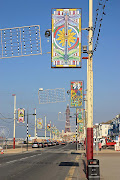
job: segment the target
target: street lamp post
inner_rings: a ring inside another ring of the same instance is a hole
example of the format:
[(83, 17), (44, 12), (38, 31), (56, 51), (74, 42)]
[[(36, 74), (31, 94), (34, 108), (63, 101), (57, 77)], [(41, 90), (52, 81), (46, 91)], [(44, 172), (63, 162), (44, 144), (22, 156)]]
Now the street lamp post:
[(45, 116), (45, 141), (46, 139), (46, 114)]
[(77, 141), (77, 112), (76, 115), (76, 149), (77, 151), (77, 146), (78, 142)]
[(93, 22), (92, 17), (93, 19), (92, 15), (93, 11), (93, 0), (89, 0), (89, 49), (88, 54), (89, 56), (87, 62), (87, 95), (88, 105), (88, 109), (87, 113), (88, 111), (87, 117), (88, 115), (87, 121), (88, 119), (87, 124), (87, 160), (92, 159), (93, 159), (93, 62), (92, 58), (93, 52), (93, 39), (92, 41), (93, 35)]
[(50, 122), (50, 142), (51, 140), (51, 120)]
[[(76, 151), (78, 148), (77, 135), (78, 135), (77, 122), (77, 113), (73, 114), (75, 115), (76, 121)], [(68, 116), (71, 118), (72, 118), (72, 116)]]
[(34, 135), (36, 140), (36, 108), (34, 109), (35, 111), (35, 130)]
[(15, 125), (16, 113), (16, 94), (12, 94), (13, 97), (14, 95), (14, 124), (13, 137), (13, 149), (15, 149)]
[(98, 128), (99, 124), (97, 123), (95, 124), (96, 128), (96, 146), (97, 156), (98, 154)]
[(28, 150), (28, 109), (27, 111), (27, 152)]

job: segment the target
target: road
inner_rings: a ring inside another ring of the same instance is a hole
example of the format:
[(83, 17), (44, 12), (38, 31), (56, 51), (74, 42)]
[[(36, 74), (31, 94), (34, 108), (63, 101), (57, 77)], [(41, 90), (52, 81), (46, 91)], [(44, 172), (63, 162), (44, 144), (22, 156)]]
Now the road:
[(29, 180), (57, 180), (68, 180), (68, 173), (71, 177), (74, 173), (77, 167), (79, 167), (79, 163), (75, 160), (77, 159), (78, 160), (80, 155), (75, 154), (71, 154), (70, 152), (71, 150), (75, 150), (75, 144), (69, 144), (65, 145), (60, 145), (51, 147), (41, 148), (35, 151), (34, 151), (27, 153), (12, 155), (6, 155), (0, 156), (0, 180)]

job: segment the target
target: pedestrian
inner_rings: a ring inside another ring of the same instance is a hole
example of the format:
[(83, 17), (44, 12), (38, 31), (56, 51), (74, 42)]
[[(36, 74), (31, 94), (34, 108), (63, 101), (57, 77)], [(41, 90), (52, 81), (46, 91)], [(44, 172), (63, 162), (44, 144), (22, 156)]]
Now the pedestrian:
[(99, 151), (101, 151), (102, 145), (100, 141), (99, 144)]

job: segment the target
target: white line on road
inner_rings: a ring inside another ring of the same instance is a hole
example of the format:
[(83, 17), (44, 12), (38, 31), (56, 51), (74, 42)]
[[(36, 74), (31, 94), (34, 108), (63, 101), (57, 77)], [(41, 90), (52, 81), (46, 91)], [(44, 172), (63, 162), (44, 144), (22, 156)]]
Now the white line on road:
[[(43, 155), (41, 154), (36, 154), (38, 155), (34, 155), (26, 157), (19, 159), (14, 160), (6, 162), (5, 165), (17, 162), (23, 160), (34, 157), (39, 155)], [(0, 166), (2, 165), (1, 163)]]
[(16, 162), (17, 161), (19, 160), (11, 160), (13, 161), (6, 162), (7, 164)]

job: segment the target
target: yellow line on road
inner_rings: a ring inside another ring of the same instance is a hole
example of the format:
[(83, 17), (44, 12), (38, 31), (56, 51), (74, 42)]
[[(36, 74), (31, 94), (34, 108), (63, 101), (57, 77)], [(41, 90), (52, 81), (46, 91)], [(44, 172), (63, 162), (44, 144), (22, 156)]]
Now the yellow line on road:
[[(74, 166), (75, 167), (71, 167), (66, 178), (64, 179), (67, 180), (72, 180), (76, 167)], [(76, 163), (79, 159), (80, 157), (81, 156), (77, 156), (75, 160)]]

